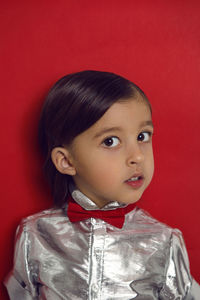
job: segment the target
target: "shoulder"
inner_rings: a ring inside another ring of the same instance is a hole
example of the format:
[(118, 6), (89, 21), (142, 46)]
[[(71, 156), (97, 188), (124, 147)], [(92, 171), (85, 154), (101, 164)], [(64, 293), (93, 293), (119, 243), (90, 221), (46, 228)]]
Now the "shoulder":
[(42, 226), (48, 225), (55, 226), (60, 223), (67, 222), (69, 222), (68, 218), (66, 214), (66, 210), (61, 208), (50, 208), (45, 210), (44, 210), (34, 214), (26, 217), (22, 219), (17, 229), (17, 234), (19, 234), (23, 231), (24, 232), (33, 232), (38, 231), (38, 228)]
[(22, 222), (27, 223), (27, 222), (31, 222), (35, 220), (37, 220), (41, 218), (49, 218), (57, 216), (62, 216), (64, 211), (64, 209), (60, 208), (55, 208), (51, 207), (53, 208), (49, 208), (45, 210), (43, 210), (41, 211), (26, 217), (22, 219)]
[(143, 209), (137, 207), (133, 213), (132, 212), (127, 215), (127, 227), (131, 226), (131, 228), (136, 228), (138, 232), (149, 235), (158, 236), (164, 241), (166, 241), (170, 242), (173, 237), (173, 236), (178, 239), (181, 240), (182, 238), (182, 234), (180, 230), (176, 228), (172, 228), (172, 227), (160, 221), (153, 217), (153, 216)]
[(135, 221), (139, 223), (143, 223), (143, 225), (145, 225), (149, 227), (151, 224), (151, 227), (167, 229), (172, 231), (177, 229), (172, 228), (172, 227), (165, 223), (157, 219), (150, 214), (150, 213), (143, 209), (139, 208), (136, 209), (135, 217)]

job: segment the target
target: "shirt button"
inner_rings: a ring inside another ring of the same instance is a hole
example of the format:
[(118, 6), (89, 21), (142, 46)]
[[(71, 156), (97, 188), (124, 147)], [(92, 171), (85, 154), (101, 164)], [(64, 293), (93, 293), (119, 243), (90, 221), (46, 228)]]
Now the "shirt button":
[(92, 284), (92, 288), (93, 292), (97, 293), (99, 289), (98, 285), (96, 284)]
[(92, 218), (91, 221), (92, 224), (95, 225), (96, 225), (97, 222), (96, 219)]

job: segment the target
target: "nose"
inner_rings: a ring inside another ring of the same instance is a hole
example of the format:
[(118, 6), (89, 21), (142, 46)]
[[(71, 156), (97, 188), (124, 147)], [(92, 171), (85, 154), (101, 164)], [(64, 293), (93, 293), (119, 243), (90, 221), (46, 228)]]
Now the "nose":
[(133, 146), (132, 146), (129, 152), (129, 154), (127, 158), (127, 165), (130, 166), (140, 163), (144, 161), (144, 155), (140, 148), (141, 147), (137, 144)]

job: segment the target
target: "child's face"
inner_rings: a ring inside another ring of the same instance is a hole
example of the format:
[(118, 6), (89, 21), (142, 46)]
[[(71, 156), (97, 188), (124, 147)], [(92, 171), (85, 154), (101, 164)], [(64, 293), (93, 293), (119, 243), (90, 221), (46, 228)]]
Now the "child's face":
[(73, 177), (75, 183), (81, 192), (91, 199), (100, 207), (102, 207), (111, 201), (116, 201), (127, 204), (137, 202), (152, 179), (154, 169), (154, 165), (151, 136), (153, 132), (150, 109), (144, 100), (139, 95), (138, 99), (134, 99), (130, 98), (128, 101), (118, 102), (112, 105), (102, 117), (90, 128), (76, 137), (71, 145), (69, 150), (76, 173)]

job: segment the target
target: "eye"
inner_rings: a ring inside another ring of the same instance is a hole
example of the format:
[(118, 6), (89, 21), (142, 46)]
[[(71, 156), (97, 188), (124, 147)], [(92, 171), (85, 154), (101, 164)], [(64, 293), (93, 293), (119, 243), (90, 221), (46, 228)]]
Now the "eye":
[(105, 139), (102, 144), (106, 147), (112, 148), (117, 146), (118, 144), (119, 146), (120, 141), (118, 137), (109, 137)]
[(142, 132), (138, 135), (138, 139), (137, 137), (138, 141), (144, 142), (148, 142), (150, 139), (152, 135), (152, 133), (150, 132)]

